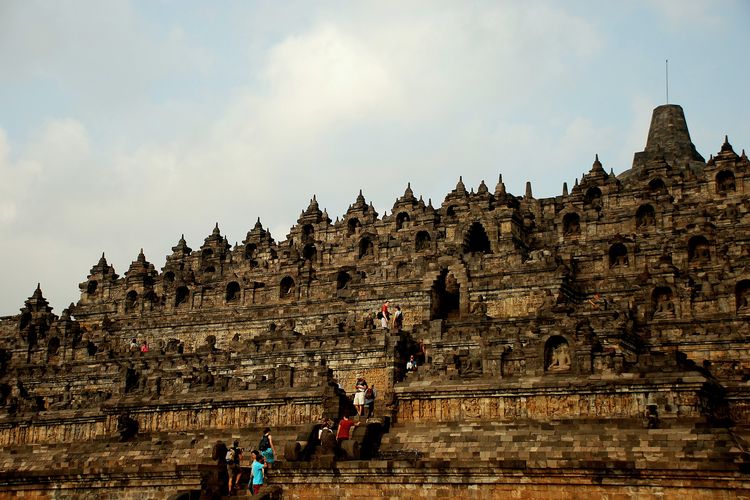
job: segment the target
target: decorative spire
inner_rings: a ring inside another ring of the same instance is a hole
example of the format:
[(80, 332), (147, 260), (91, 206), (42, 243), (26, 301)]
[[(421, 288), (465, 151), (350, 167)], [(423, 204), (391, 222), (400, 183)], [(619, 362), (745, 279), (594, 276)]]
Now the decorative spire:
[(480, 194), (486, 194), (488, 193), (488, 189), (486, 185), (484, 180), (482, 180), (478, 188), (477, 193)]
[(410, 182), (408, 182), (407, 187), (404, 193), (404, 198), (410, 198), (414, 196), (410, 184)]
[(600, 161), (598, 157), (598, 154), (595, 155), (595, 160), (592, 166), (592, 172), (597, 171), (605, 172)]
[(462, 180), (462, 176), (460, 176), (455, 190), (458, 194), (465, 195), (467, 194), (465, 186)]
[(180, 238), (176, 246), (172, 247), (173, 253), (178, 254), (185, 255), (189, 255), (192, 249), (188, 247), (183, 233)]
[(213, 230), (212, 235), (219, 236), (220, 234), (220, 232), (218, 222), (216, 222), (215, 227)]
[(568, 196), (569, 192), (568, 191), (568, 187), (567, 182), (564, 182), (563, 184), (562, 195), (564, 196)]
[(254, 229), (263, 229), (262, 223), (261, 222), (260, 217), (258, 217), (256, 222), (254, 226)]
[(748, 158), (745, 152), (745, 150), (743, 147), (742, 152), (742, 153), (740, 157), (742, 160), (747, 161), (748, 159)]
[(494, 196), (498, 199), (504, 198), (506, 194), (506, 189), (502, 179), (502, 174), (500, 174), (498, 178), (498, 182), (495, 188)]
[(32, 296), (25, 301), (25, 308), (21, 309), (21, 311), (43, 312), (51, 312), (52, 308), (48, 306), (48, 301), (44, 298), (39, 282)]
[(721, 152), (734, 152), (732, 146), (729, 142), (728, 139), (728, 135), (725, 135), (725, 140), (721, 148)]
[(531, 199), (533, 198), (532, 191), (532, 186), (530, 181), (527, 181), (526, 183), (525, 196), (526, 198)]

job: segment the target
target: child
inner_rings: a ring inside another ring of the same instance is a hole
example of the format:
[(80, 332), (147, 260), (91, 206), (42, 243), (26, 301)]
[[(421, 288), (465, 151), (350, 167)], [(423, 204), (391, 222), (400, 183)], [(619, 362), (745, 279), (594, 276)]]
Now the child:
[(258, 495), (261, 487), (264, 481), (264, 469), (267, 465), (262, 461), (261, 454), (258, 450), (252, 450), (251, 455), (253, 460), (252, 465), (252, 475), (248, 489), (250, 490), (253, 495)]

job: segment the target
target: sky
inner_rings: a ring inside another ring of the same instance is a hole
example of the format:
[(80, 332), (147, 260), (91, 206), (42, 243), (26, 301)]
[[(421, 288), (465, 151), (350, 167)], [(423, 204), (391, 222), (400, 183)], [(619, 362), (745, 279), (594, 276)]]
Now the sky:
[(326, 1), (56, 0), (0, 0), (0, 316), (16, 314), (39, 283), (57, 314), (81, 296), (78, 287), (103, 253), (121, 276), (141, 250), (159, 270), (183, 233), (190, 247), (197, 250), (216, 224), (231, 243), (241, 242), (259, 217), (277, 241), (284, 239), (314, 194), (333, 220), (343, 215), (360, 190), (382, 216), (410, 183), (415, 194), (439, 206), (461, 176), (468, 189), (485, 180), (492, 191), (500, 173), (510, 193), (522, 195), (529, 180), (536, 198), (555, 196), (591, 168), (595, 153), (616, 175), (631, 167), (633, 154), (644, 148), (652, 109), (666, 102), (665, 60), (669, 59), (669, 102), (683, 106), (693, 142), (704, 158), (719, 151), (726, 133), (737, 152), (750, 148), (750, 29), (750, 2), (745, 0), (563, 1)]

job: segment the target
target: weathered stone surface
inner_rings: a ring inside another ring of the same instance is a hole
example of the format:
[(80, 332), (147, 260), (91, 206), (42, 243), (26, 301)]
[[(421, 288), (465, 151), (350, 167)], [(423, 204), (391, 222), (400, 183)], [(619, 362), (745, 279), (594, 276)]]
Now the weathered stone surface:
[[(528, 497), (731, 497), (747, 495), (750, 349), (750, 160), (735, 153), (728, 139), (707, 163), (692, 144), (681, 107), (669, 104), (655, 109), (645, 150), (635, 154), (632, 168), (618, 176), (606, 172), (598, 156), (587, 174), (559, 196), (536, 200), (529, 184), (523, 197), (507, 193), (501, 177), (492, 192), (484, 182), (469, 191), (461, 179), (438, 207), (415, 196), (410, 185), (383, 217), (360, 193), (344, 215), (333, 222), (314, 196), (285, 239), (276, 242), (258, 220), (241, 243), (231, 246), (217, 225), (195, 251), (181, 237), (159, 271), (141, 251), (121, 277), (102, 255), (80, 286), (81, 298), (56, 316), (38, 285), (18, 315), (0, 319), (0, 496), (35, 498), (157, 498), (215, 494), (227, 474), (217, 447), (239, 439), (246, 451), (256, 447), (263, 427), (271, 427), (279, 460), (267, 476), (284, 498), (432, 497), (436, 495), (461, 495), (473, 498)], [(323, 417), (336, 420), (354, 410), (351, 399), (360, 376), (377, 389), (373, 420), (364, 418), (342, 451), (326, 433), (324, 450), (316, 434)], [(383, 328), (376, 314), (386, 300), (403, 312), (402, 325)], [(417, 370), (405, 370), (409, 356), (415, 356)]]

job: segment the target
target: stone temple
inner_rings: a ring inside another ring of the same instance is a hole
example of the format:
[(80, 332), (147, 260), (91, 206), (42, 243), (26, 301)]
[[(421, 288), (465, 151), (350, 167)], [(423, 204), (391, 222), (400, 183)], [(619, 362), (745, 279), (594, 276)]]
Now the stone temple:
[[(523, 197), (507, 192), (502, 181), (468, 190), (461, 180), (438, 207), (416, 198), (409, 186), (383, 217), (360, 195), (335, 223), (313, 198), (283, 241), (274, 241), (258, 220), (240, 245), (231, 246), (217, 225), (196, 250), (181, 237), (159, 269), (141, 252), (121, 277), (103, 256), (80, 285), (81, 299), (56, 316), (38, 285), (18, 315), (0, 318), (0, 498), (217, 498), (227, 494), (223, 447), (236, 438), (247, 451), (257, 446), (263, 427), (271, 427), (279, 461), (268, 471), (263, 493), (268, 498), (593, 498), (733, 498), (750, 496), (750, 457), (747, 444), (750, 404), (750, 161), (726, 140), (707, 161), (694, 149), (681, 106), (666, 105), (655, 108), (645, 148), (634, 156), (632, 168), (616, 176), (595, 159), (589, 172), (555, 198), (535, 199), (529, 184)], [(355, 417), (362, 423), (339, 449), (316, 436), (322, 417), (337, 420), (351, 411), (355, 382), (360, 375), (377, 388), (373, 417)], [(403, 310), (403, 328), (382, 328), (376, 314), (386, 299)], [(131, 346), (132, 338), (151, 346), (147, 353)], [(405, 365), (413, 354), (419, 368), (408, 372)]]

